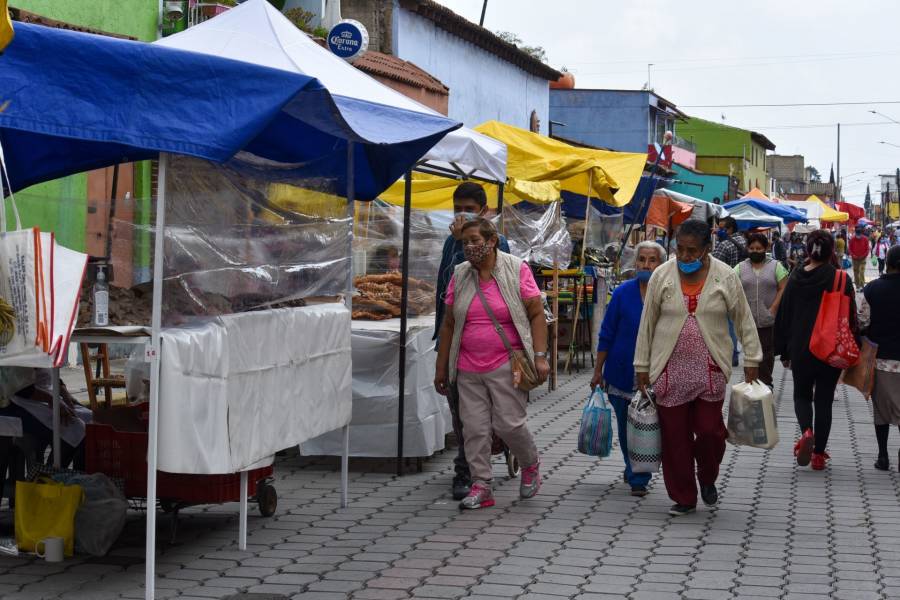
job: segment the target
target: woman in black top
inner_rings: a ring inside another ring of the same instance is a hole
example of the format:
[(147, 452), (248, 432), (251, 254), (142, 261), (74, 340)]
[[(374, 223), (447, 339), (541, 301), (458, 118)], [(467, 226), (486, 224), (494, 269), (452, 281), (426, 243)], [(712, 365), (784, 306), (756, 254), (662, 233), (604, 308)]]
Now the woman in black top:
[(874, 467), (880, 470), (890, 470), (890, 465), (887, 452), (887, 443), (891, 424), (900, 426), (900, 309), (900, 246), (895, 246), (889, 250), (885, 259), (887, 272), (878, 279), (869, 283), (864, 289), (864, 295), (869, 306), (871, 317), (868, 334), (869, 339), (878, 344), (873, 394), (872, 398), (876, 437), (878, 445), (878, 458)]
[[(825, 451), (831, 427), (834, 395), (841, 370), (830, 366), (811, 354), (809, 347), (823, 292), (833, 289), (836, 273), (834, 240), (828, 231), (818, 230), (808, 235), (806, 249), (808, 258), (805, 264), (794, 269), (786, 286), (777, 314), (775, 328), (775, 354), (780, 356), (783, 364), (793, 372), (795, 411), (802, 434), (794, 449), (798, 465), (805, 466), (811, 462), (814, 470), (823, 470), (829, 457)], [(847, 277), (844, 292), (851, 300), (851, 329), (856, 332), (856, 311), (853, 285)]]

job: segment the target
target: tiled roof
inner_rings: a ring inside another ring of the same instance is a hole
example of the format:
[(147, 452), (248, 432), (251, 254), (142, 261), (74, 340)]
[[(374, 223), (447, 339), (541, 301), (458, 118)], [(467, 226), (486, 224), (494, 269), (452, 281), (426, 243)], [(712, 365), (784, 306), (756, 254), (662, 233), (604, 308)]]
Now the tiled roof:
[(425, 90), (443, 95), (449, 95), (449, 88), (436, 78), (414, 64), (391, 55), (373, 51), (369, 51), (352, 63), (357, 68), (369, 74), (383, 77), (425, 89)]
[(131, 37), (73, 24), (48, 18), (38, 14), (14, 7), (8, 7), (13, 21), (36, 24), (48, 27), (93, 34), (123, 39), (128, 39), (135, 40), (136, 38)]
[(554, 82), (561, 77), (562, 73), (533, 57), (516, 46), (503, 40), (489, 30), (464, 18), (433, 0), (400, 0), (401, 7), (433, 22), (438, 27), (487, 51), (527, 72)]

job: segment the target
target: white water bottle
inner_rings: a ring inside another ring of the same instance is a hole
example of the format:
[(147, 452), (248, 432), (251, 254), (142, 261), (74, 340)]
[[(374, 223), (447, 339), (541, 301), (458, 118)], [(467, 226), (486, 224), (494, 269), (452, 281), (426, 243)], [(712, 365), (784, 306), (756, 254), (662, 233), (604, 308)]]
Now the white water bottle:
[(104, 270), (105, 266), (98, 266), (96, 281), (93, 287), (93, 297), (94, 309), (92, 326), (105, 327), (109, 325), (109, 289)]

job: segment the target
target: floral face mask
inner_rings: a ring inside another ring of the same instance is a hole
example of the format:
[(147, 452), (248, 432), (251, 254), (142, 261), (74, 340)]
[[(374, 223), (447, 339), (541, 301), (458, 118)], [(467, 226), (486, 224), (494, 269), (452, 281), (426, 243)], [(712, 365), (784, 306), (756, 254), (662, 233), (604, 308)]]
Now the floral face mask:
[(464, 246), (464, 255), (467, 260), (474, 265), (478, 265), (482, 263), (492, 250), (492, 247), (486, 242)]

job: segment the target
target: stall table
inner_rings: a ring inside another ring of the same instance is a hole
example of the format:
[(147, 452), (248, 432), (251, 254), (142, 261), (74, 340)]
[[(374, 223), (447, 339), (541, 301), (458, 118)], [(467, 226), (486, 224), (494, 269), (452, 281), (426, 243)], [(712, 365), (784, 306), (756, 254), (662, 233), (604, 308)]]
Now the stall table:
[[(390, 319), (381, 321), (354, 320), (352, 324), (353, 392), (353, 410), (350, 424), (351, 438), (349, 454), (358, 457), (397, 457), (398, 368), (397, 353), (400, 334), (400, 319)], [(435, 369), (434, 315), (411, 317), (408, 322), (403, 457), (427, 457), (444, 448), (445, 435), (452, 430), (452, 420), (446, 399), (437, 393), (433, 384)], [(339, 432), (330, 432), (302, 444), (300, 448), (304, 455), (338, 455), (341, 451)]]

